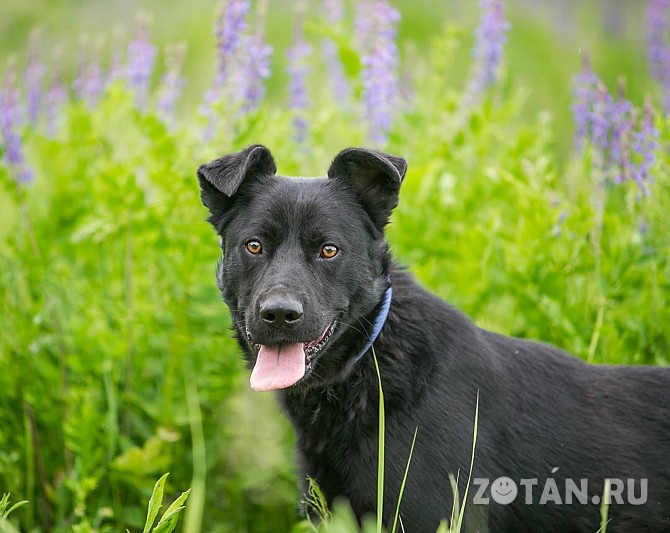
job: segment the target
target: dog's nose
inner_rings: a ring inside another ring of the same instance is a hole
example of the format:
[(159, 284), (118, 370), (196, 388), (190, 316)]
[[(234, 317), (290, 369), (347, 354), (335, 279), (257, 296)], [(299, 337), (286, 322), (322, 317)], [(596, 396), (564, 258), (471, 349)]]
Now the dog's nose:
[(268, 301), (261, 305), (260, 310), (261, 319), (268, 325), (283, 327), (292, 326), (298, 323), (301, 319), (303, 315), (303, 307), (301, 303), (294, 300), (273, 300)]

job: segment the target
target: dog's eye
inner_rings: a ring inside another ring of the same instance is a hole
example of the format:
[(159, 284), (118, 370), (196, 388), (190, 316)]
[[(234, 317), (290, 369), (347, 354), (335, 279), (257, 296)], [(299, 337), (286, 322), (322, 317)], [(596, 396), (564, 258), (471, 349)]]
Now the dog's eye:
[(333, 245), (327, 244), (322, 247), (321, 252), (321, 257), (327, 259), (331, 259), (335, 257), (338, 253), (339, 251), (337, 247)]
[(247, 251), (253, 255), (259, 255), (262, 251), (262, 246), (260, 242), (255, 240), (251, 240), (245, 244), (245, 249), (246, 247)]

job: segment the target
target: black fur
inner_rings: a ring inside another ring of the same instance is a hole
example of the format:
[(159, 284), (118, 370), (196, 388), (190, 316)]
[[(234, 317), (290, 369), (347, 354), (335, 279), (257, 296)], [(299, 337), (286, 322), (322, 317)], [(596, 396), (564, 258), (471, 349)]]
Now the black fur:
[[(275, 164), (267, 148), (257, 145), (202, 166), (198, 172), (203, 202), (211, 212), (210, 220), (222, 238), (223, 257), (218, 274), (219, 287), (232, 315), (237, 338), (251, 368), (257, 358), (255, 344), (273, 345), (310, 341), (335, 320), (333, 335), (298, 384), (278, 392), (278, 400), (295, 428), (302, 475), (314, 477), (331, 503), (336, 496), (346, 496), (358, 518), (376, 511), (378, 408), (378, 384), (371, 351), (354, 363), (379, 311), (390, 275), (393, 293), (389, 316), (374, 346), (381, 373), (386, 412), (384, 522), (392, 518), (414, 431), (419, 428), (400, 513), (406, 532), (434, 532), (442, 518), (450, 517), (452, 497), (449, 474), (458, 475), (460, 494), (464, 492), (470, 464), (476, 401), (479, 394), (479, 416), (473, 478), (539, 479), (530, 505), (524, 504), (525, 487), (511, 504), (474, 505), (475, 486), (470, 487), (465, 530), (595, 532), (600, 526), (600, 506), (591, 503), (591, 497), (602, 495), (604, 478), (635, 479), (638, 497), (641, 477), (649, 479), (646, 505), (611, 504), (609, 531), (670, 531), (670, 368), (592, 366), (552, 346), (498, 335), (476, 327), (467, 317), (423, 289), (391, 261), (382, 231), (396, 202), (406, 167), (405, 160), (365, 149), (346, 149), (335, 158), (325, 179), (291, 179), (275, 176)], [(297, 300), (305, 311), (301, 320), (290, 327), (275, 327), (264, 322), (258, 311), (269, 297)], [(588, 479), (589, 504), (565, 504), (565, 479)], [(555, 479), (562, 504), (538, 504), (547, 478)], [(252, 256), (243, 245), (254, 238), (263, 244), (262, 254)], [(340, 252), (330, 260), (318, 255), (324, 244), (336, 245)]]

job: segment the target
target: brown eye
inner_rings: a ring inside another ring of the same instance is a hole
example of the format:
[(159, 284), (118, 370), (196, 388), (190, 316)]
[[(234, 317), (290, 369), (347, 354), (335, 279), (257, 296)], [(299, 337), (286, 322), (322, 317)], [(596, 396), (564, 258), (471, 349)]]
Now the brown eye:
[(335, 257), (338, 253), (339, 251), (337, 247), (333, 245), (324, 245), (321, 250), (321, 257), (327, 259), (331, 259)]
[(250, 254), (255, 255), (259, 255), (262, 251), (262, 246), (260, 242), (255, 240), (251, 240), (245, 244), (245, 247)]

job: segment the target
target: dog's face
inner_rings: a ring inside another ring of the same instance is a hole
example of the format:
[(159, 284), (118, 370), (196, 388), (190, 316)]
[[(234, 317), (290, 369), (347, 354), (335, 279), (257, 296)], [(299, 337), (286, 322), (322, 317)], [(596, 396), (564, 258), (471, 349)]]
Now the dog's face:
[(220, 236), (223, 255), (216, 278), (224, 300), (229, 306), (239, 342), (253, 370), (250, 384), (257, 390), (282, 389), (328, 383), (344, 377), (348, 367), (364, 344), (388, 283), (387, 276), (389, 261), (383, 229), (393, 208), (397, 205), (399, 188), (407, 167), (403, 159), (363, 149), (348, 149), (338, 154), (328, 171), (328, 178), (288, 178), (275, 176), (276, 168), (271, 154), (264, 146), (254, 145), (201, 166), (198, 170), (202, 201), (212, 214), (209, 219)]

